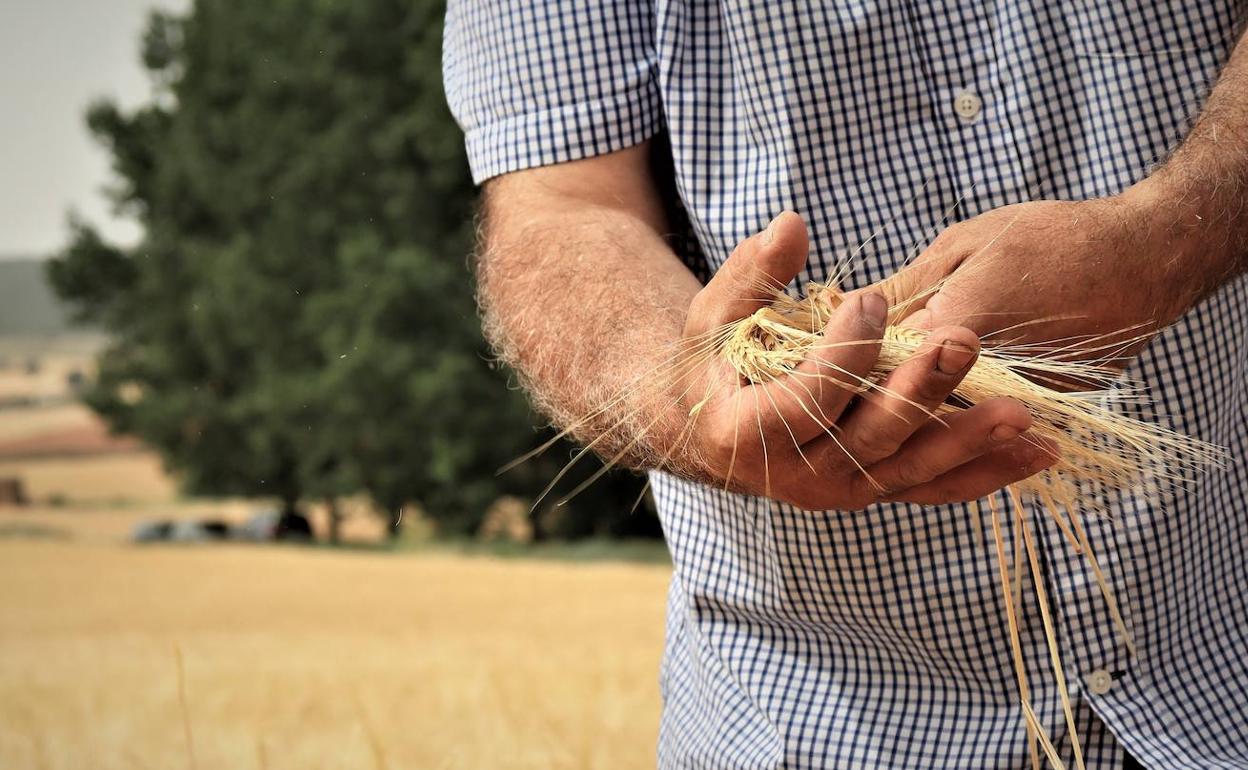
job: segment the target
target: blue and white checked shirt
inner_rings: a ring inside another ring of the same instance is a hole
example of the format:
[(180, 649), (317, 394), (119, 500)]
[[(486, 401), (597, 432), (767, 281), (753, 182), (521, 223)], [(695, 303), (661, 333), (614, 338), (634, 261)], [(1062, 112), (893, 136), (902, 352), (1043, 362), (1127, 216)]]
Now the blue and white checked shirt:
[[(1117, 193), (1142, 177), (1183, 135), (1248, 16), (1248, 0), (828, 0), (451, 0), (445, 31), (445, 71), (449, 100), (464, 129), (475, 179), (622, 149), (663, 132), (670, 138), (675, 190), (697, 238), (689, 263), (702, 274), (717, 268), (737, 244), (786, 207), (804, 215), (813, 239), (805, 280), (817, 280), (882, 223), (897, 218), (847, 283), (852, 289), (894, 272), (914, 244), (931, 241), (952, 201), (967, 193), (955, 216), (962, 219), (1005, 204), (1044, 198), (1080, 199)], [(960, 506), (881, 505), (861, 512), (810, 512), (654, 474), (655, 493), (674, 561), (661, 680), (664, 705), (657, 758), (663, 768), (1025, 768), (1029, 761), (992, 549), (981, 546), (990, 523)], [(1045, 545), (1045, 571), (1089, 769), (1120, 768), (1125, 749), (1151, 768), (1248, 768), (1248, 465), (1239, 462), (1184, 491), (1122, 495), (1106, 501), (1115, 519), (1086, 522), (1139, 647), (1135, 658), (1118, 642), (1093, 576), (1044, 517), (1036, 517)], [(1225, 287), (1154, 341), (1133, 368), (1177, 429), (1248, 457), (1248, 282), (1241, 278)], [(1056, 742), (1067, 738), (1033, 593), (1028, 590), (1024, 642), (1037, 712)]]

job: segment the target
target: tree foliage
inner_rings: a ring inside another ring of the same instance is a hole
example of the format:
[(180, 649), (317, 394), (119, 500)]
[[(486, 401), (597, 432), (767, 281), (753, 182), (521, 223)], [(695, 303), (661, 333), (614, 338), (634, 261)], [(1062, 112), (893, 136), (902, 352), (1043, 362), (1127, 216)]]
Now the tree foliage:
[[(87, 125), (111, 153), (118, 183), (112, 194), (117, 207), (143, 224), (144, 240), (129, 250), (107, 243), (87, 224), (75, 223), (73, 242), (49, 267), (54, 286), (87, 319), (113, 332), (87, 400), (120, 431), (136, 434), (161, 451), (192, 493), (276, 496), (292, 509), (302, 500), (366, 491), (388, 512), (414, 500), (453, 530), (470, 530), (492, 498), (505, 491), (532, 496), (568, 455), (558, 452), (499, 479), (493, 472), (539, 440), (524, 400), (491, 365), (479, 332), (465, 260), (471, 245), (474, 195), (462, 153), (462, 139), (444, 104), (439, 68), (442, 3), (419, 0), (267, 0), (199, 0), (185, 16), (152, 15), (141, 54), (154, 86), (150, 102), (130, 112), (104, 101), (90, 108)], [(617, 476), (579, 502), (566, 532), (653, 530), (652, 520), (628, 514), (637, 483)]]

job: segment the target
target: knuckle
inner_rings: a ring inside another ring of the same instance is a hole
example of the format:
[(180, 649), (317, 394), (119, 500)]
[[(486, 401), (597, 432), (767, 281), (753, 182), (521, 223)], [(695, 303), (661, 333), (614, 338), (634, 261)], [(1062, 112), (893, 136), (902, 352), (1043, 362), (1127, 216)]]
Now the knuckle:
[(944, 401), (951, 391), (951, 382), (947, 375), (941, 375), (933, 371), (920, 376), (914, 386), (914, 399), (922, 404), (935, 405)]
[(730, 426), (725, 426), (720, 423), (709, 429), (703, 445), (703, 450), (709, 458), (718, 463), (725, 463), (731, 460), (734, 451), (739, 458), (746, 454), (743, 444)]
[(845, 474), (847, 467), (853, 467), (846, 454), (839, 445), (820, 453), (813, 461), (817, 469), (824, 475), (834, 478), (839, 478)]
[(871, 458), (877, 460), (890, 456), (896, 451), (898, 445), (891, 435), (882, 430), (875, 430), (861, 433), (856, 436), (852, 444), (857, 450), (857, 456)]
[(968, 435), (963, 435), (960, 444), (963, 452), (968, 456), (978, 456), (989, 453), (998, 447), (999, 443), (994, 440), (991, 435), (991, 427)]
[(710, 328), (709, 322), (712, 318), (714, 306), (714, 300), (704, 288), (694, 296), (688, 307), (684, 328), (684, 336), (692, 336)]
[(941, 232), (933, 242), (931, 247), (935, 248), (937, 245), (944, 246), (948, 246), (960, 240), (970, 232), (973, 226), (969, 220), (953, 224)]
[(897, 476), (897, 483), (904, 490), (930, 481), (937, 477), (939, 471), (929, 460), (916, 458), (909, 462), (900, 464)]

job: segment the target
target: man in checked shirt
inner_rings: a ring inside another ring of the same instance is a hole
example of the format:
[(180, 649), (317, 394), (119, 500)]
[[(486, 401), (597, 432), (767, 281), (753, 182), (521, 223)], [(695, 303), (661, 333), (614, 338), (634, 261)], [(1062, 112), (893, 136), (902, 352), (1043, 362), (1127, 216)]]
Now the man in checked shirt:
[[(490, 336), (556, 422), (568, 425), (647, 372), (647, 384), (581, 431), (583, 437), (608, 431), (607, 456), (646, 436), (625, 458), (642, 470), (675, 453), (651, 478), (674, 564), (661, 683), (664, 705), (657, 758), (662, 768), (1024, 768), (1029, 762), (993, 555), (978, 546), (985, 523), (964, 504), (1043, 468), (1051, 459), (1018, 438), (1031, 424), (1026, 408), (1006, 398), (979, 404), (938, 426), (921, 418), (944, 399), (975, 359), (980, 335), (1027, 319), (1051, 319), (1022, 329), (1036, 342), (1138, 327), (1157, 333), (1128, 366), (1177, 430), (1226, 447), (1242, 462), (1178, 491), (1139, 489), (1102, 500), (1114, 519), (1087, 521), (1115, 593), (1128, 599), (1135, 655), (1115, 635), (1092, 575), (1040, 520), (1044, 566), (1088, 768), (1248, 768), (1248, 403), (1248, 48), (1246, 0), (943, 0), (733, 0), (450, 0), (444, 63), (450, 104), (465, 129), (474, 179), (485, 184), (480, 294)], [(845, 255), (887, 222), (843, 284), (854, 292), (823, 330), (830, 344), (812, 354), (856, 374), (871, 369), (887, 303), (949, 278), (910, 322), (931, 330), (930, 344), (888, 378), (899, 398), (867, 400), (848, 410), (845, 391), (823, 387), (818, 404), (850, 453), (889, 491), (882, 497), (820, 425), (792, 400), (761, 409), (712, 361), (695, 378), (717, 388), (688, 445), (673, 449), (692, 403), (660, 365), (678, 341), (754, 311), (760, 283), (827, 279)], [(1037, 677), (1031, 698), (1050, 735), (1069, 750), (1055, 684)], [(1045, 671), (1047, 651), (1034, 605), (1022, 634), (1028, 668)], [(889, 281), (914, 244), (929, 243), (914, 268)]]

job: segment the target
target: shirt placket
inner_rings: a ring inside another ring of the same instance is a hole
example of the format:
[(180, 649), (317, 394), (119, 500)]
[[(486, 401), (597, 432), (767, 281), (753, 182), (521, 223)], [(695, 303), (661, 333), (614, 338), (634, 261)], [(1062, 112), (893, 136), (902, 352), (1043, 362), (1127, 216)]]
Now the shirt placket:
[[(1029, 120), (1026, 96), (1015, 97), (1009, 53), (1016, 46), (1010, 35), (1017, 34), (1003, 19), (999, 26), (983, 4), (946, 3), (919, 17), (921, 47), (932, 102), (934, 123), (942, 138), (947, 163), (944, 172), (949, 174), (963, 199), (961, 217), (969, 217), (991, 209), (1029, 199), (1024, 162), (1027, 141), (1013, 127)], [(1038, 511), (1037, 522), (1044, 522), (1042, 536), (1048, 593), (1058, 625), (1057, 635), (1068, 685), (1094, 701), (1112, 701), (1122, 679), (1130, 674), (1130, 653), (1117, 629), (1097, 579), (1085, 555), (1077, 553), (1045, 512)], [(1114, 540), (1114, 524), (1107, 519), (1087, 515), (1083, 522), (1104, 580), (1130, 630), (1129, 598), (1132, 592)]]
[(994, 27), (981, 4), (948, 3), (917, 16), (919, 32), (935, 127), (940, 134), (947, 163), (938, 173), (948, 174), (962, 202), (960, 215), (967, 217), (1027, 198), (1018, 138), (1011, 124), (1009, 88), (1009, 70), (997, 53), (1010, 42), (995, 40)]
[[(1091, 562), (1094, 557), (1110, 596), (1118, 609), (1128, 634), (1134, 635), (1132, 605), (1136, 584), (1123, 560), (1119, 540), (1124, 534), (1123, 523), (1102, 515), (1086, 513), (1080, 518), (1092, 553), (1077, 553), (1051, 521), (1046, 528), (1046, 563), (1053, 601), (1059, 621), (1059, 640), (1068, 681), (1077, 682), (1081, 692), (1095, 703), (1109, 704), (1132, 673), (1131, 651), (1116, 622)], [(1048, 512), (1039, 511), (1041, 520), (1049, 520)]]

